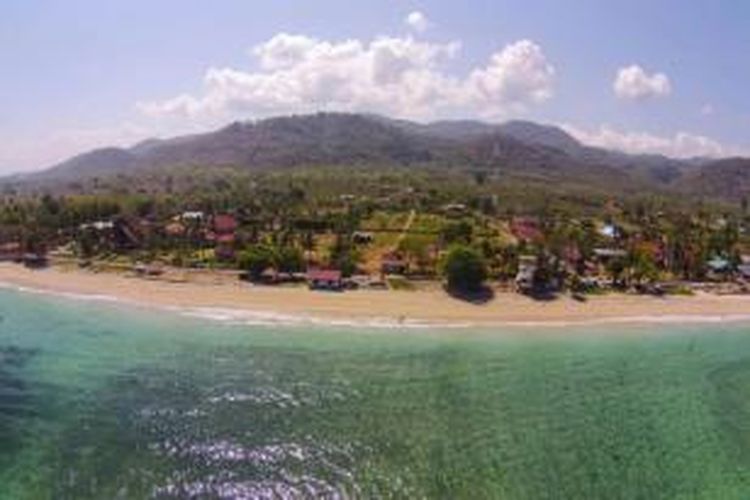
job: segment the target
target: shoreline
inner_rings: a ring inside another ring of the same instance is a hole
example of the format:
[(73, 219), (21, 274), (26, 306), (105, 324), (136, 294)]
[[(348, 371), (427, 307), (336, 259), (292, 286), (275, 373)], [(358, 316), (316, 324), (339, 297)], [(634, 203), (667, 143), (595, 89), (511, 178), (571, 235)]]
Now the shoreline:
[(212, 273), (200, 274), (204, 281), (137, 277), (133, 275), (103, 272), (99, 273), (72, 268), (54, 267), (41, 270), (31, 270), (16, 264), (0, 264), (0, 283), (23, 290), (70, 296), (92, 300), (106, 300), (176, 311), (188, 316), (247, 324), (323, 324), (347, 326), (423, 327), (490, 327), (495, 326), (532, 327), (601, 324), (707, 322), (750, 321), (750, 296), (720, 296), (704, 293), (688, 297), (680, 296), (662, 298), (619, 294), (590, 297), (584, 304), (566, 296), (542, 303), (514, 293), (498, 293), (495, 298), (485, 304), (474, 304), (454, 299), (441, 290), (403, 291), (384, 291), (362, 290), (337, 293), (312, 291), (302, 287), (273, 287), (253, 285)]

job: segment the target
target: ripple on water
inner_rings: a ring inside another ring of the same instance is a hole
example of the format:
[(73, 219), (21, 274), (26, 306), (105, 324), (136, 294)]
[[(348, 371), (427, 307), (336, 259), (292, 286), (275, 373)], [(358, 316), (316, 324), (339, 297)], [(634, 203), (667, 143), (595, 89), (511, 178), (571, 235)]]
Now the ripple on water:
[[(347, 498), (358, 491), (351, 470), (354, 460), (350, 450), (328, 445), (311, 445), (292, 442), (254, 446), (245, 446), (236, 442), (218, 440), (213, 442), (195, 443), (176, 441), (166, 441), (152, 447), (152, 451), (178, 460), (183, 466), (174, 470), (166, 484), (156, 487), (152, 495), (157, 498), (195, 498), (204, 496), (222, 498)], [(248, 467), (262, 471), (258, 479), (248, 471)], [(205, 470), (216, 471), (203, 473), (199, 479), (195, 477)]]
[(301, 402), (291, 394), (276, 388), (270, 387), (258, 387), (246, 392), (232, 391), (225, 392), (219, 395), (209, 397), (208, 401), (212, 404), (233, 403), (252, 403), (262, 405), (272, 405), (281, 408), (297, 407), (301, 405)]
[(317, 499), (344, 499), (352, 496), (347, 489), (310, 476), (302, 476), (298, 478), (289, 477), (286, 481), (272, 481), (268, 480), (254, 481), (239, 481), (227, 480), (220, 477), (209, 477), (204, 480), (187, 483), (171, 483), (154, 489), (153, 498), (200, 498), (207, 497), (223, 499), (296, 499), (304, 498)]

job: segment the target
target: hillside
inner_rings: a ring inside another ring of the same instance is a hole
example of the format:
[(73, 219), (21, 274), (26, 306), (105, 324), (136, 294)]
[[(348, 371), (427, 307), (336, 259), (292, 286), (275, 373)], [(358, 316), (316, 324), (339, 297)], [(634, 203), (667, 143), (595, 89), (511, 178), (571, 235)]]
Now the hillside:
[(687, 175), (678, 183), (678, 187), (683, 191), (703, 197), (728, 199), (736, 201), (750, 196), (750, 159), (742, 158), (729, 158), (708, 163), (701, 168)]
[(617, 188), (617, 193), (672, 190), (709, 197), (734, 199), (746, 195), (750, 187), (750, 171), (745, 160), (728, 160), (706, 163), (677, 160), (655, 155), (633, 155), (586, 146), (558, 127), (518, 121), (497, 125), (474, 121), (444, 121), (426, 124), (362, 114), (320, 113), (312, 115), (281, 117), (252, 122), (238, 122), (213, 132), (164, 140), (154, 139), (143, 142), (129, 149), (107, 148), (85, 153), (46, 170), (12, 182), (48, 186), (61, 181), (72, 182), (92, 177), (119, 174), (127, 175), (185, 167), (207, 168), (228, 167), (251, 171), (296, 167), (337, 166), (365, 167), (450, 168), (474, 171), (482, 170), (502, 178), (524, 179), (538, 183), (552, 183), (582, 187)]

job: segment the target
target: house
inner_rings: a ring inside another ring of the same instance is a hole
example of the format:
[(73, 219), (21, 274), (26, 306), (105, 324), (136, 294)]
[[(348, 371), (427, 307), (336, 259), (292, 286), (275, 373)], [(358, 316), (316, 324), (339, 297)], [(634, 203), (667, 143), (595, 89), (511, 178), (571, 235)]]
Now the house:
[(598, 232), (602, 236), (609, 239), (614, 239), (619, 238), (620, 234), (621, 234), (619, 228), (613, 224), (606, 224), (600, 228)]
[(217, 258), (223, 260), (230, 260), (234, 258), (235, 254), (234, 250), (235, 236), (235, 232), (239, 225), (235, 217), (231, 215), (216, 215), (213, 220), (213, 228), (215, 235), (216, 244), (215, 253)]
[(534, 286), (534, 280), (537, 269), (537, 257), (533, 255), (524, 255), (519, 257), (518, 271), (515, 278), (515, 284), (519, 292), (526, 293), (532, 290)]
[(152, 264), (148, 265), (141, 263), (136, 263), (132, 270), (137, 274), (143, 276), (153, 276), (153, 277), (162, 275), (164, 273), (164, 269), (161, 266)]
[(737, 268), (738, 273), (739, 277), (745, 280), (750, 280), (750, 264), (740, 264)]
[(360, 245), (364, 245), (371, 244), (374, 240), (374, 236), (372, 233), (366, 232), (357, 231), (352, 234), (352, 240), (354, 244)]
[(307, 279), (308, 285), (311, 290), (324, 290), (339, 291), (343, 289), (343, 280), (341, 271), (337, 270), (332, 270), (312, 269), (307, 271)]
[(518, 241), (529, 243), (541, 240), (543, 235), (536, 220), (528, 217), (516, 217), (511, 221), (510, 228), (511, 232)]
[(25, 266), (32, 269), (38, 269), (43, 268), (48, 266), (48, 260), (46, 255), (42, 253), (37, 253), (30, 252), (23, 254), (22, 260)]
[(708, 271), (708, 276), (710, 279), (719, 280), (723, 279), (732, 272), (732, 267), (731, 262), (725, 258), (716, 256), (706, 262), (706, 267)]
[(400, 256), (396, 254), (386, 254), (381, 261), (381, 273), (384, 275), (404, 275), (408, 270), (408, 262), (400, 258)]
[(612, 248), (595, 248), (593, 252), (598, 261), (604, 264), (616, 259), (623, 258), (627, 257), (627, 251), (622, 249)]
[(213, 220), (213, 228), (216, 234), (233, 234), (237, 229), (239, 224), (234, 216), (224, 214), (226, 215), (216, 215)]
[(0, 244), (0, 262), (19, 261), (22, 259), (22, 248), (20, 243), (16, 242), (10, 242), (6, 243)]
[(454, 203), (443, 206), (442, 211), (449, 217), (459, 217), (463, 215), (467, 212), (467, 208), (465, 204)]
[(94, 230), (100, 232), (110, 231), (114, 229), (115, 225), (113, 221), (97, 221), (87, 224), (82, 224), (78, 227), (82, 230)]
[(203, 212), (199, 211), (185, 211), (178, 217), (184, 221), (189, 221), (198, 222), (203, 221), (205, 217)]
[(235, 256), (235, 251), (234, 247), (235, 239), (235, 235), (233, 234), (218, 234), (215, 239), (216, 243), (215, 254), (218, 259), (225, 260), (232, 260)]
[(119, 250), (131, 250), (140, 247), (141, 243), (141, 232), (148, 227), (148, 223), (142, 220), (138, 221), (133, 221), (123, 218), (116, 220), (113, 224), (112, 237), (115, 247)]
[(167, 235), (171, 237), (178, 237), (183, 236), (186, 232), (186, 228), (182, 223), (178, 222), (171, 222), (165, 226), (164, 230)]

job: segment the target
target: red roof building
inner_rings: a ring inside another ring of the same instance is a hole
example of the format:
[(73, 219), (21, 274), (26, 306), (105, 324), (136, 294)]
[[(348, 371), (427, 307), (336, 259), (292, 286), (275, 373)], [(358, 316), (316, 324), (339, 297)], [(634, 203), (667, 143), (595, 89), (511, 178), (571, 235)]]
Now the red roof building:
[(231, 215), (218, 215), (214, 217), (213, 224), (214, 230), (216, 233), (223, 234), (234, 233), (238, 227), (238, 223), (235, 217)]
[(216, 242), (220, 244), (233, 244), (235, 240), (235, 235), (233, 234), (220, 234), (216, 236)]
[(343, 288), (342, 272), (338, 270), (332, 270), (312, 269), (307, 271), (307, 280), (310, 288), (320, 290), (339, 290)]
[(513, 219), (510, 226), (512, 234), (520, 241), (531, 242), (542, 240), (543, 235), (536, 220), (530, 218), (518, 217)]

